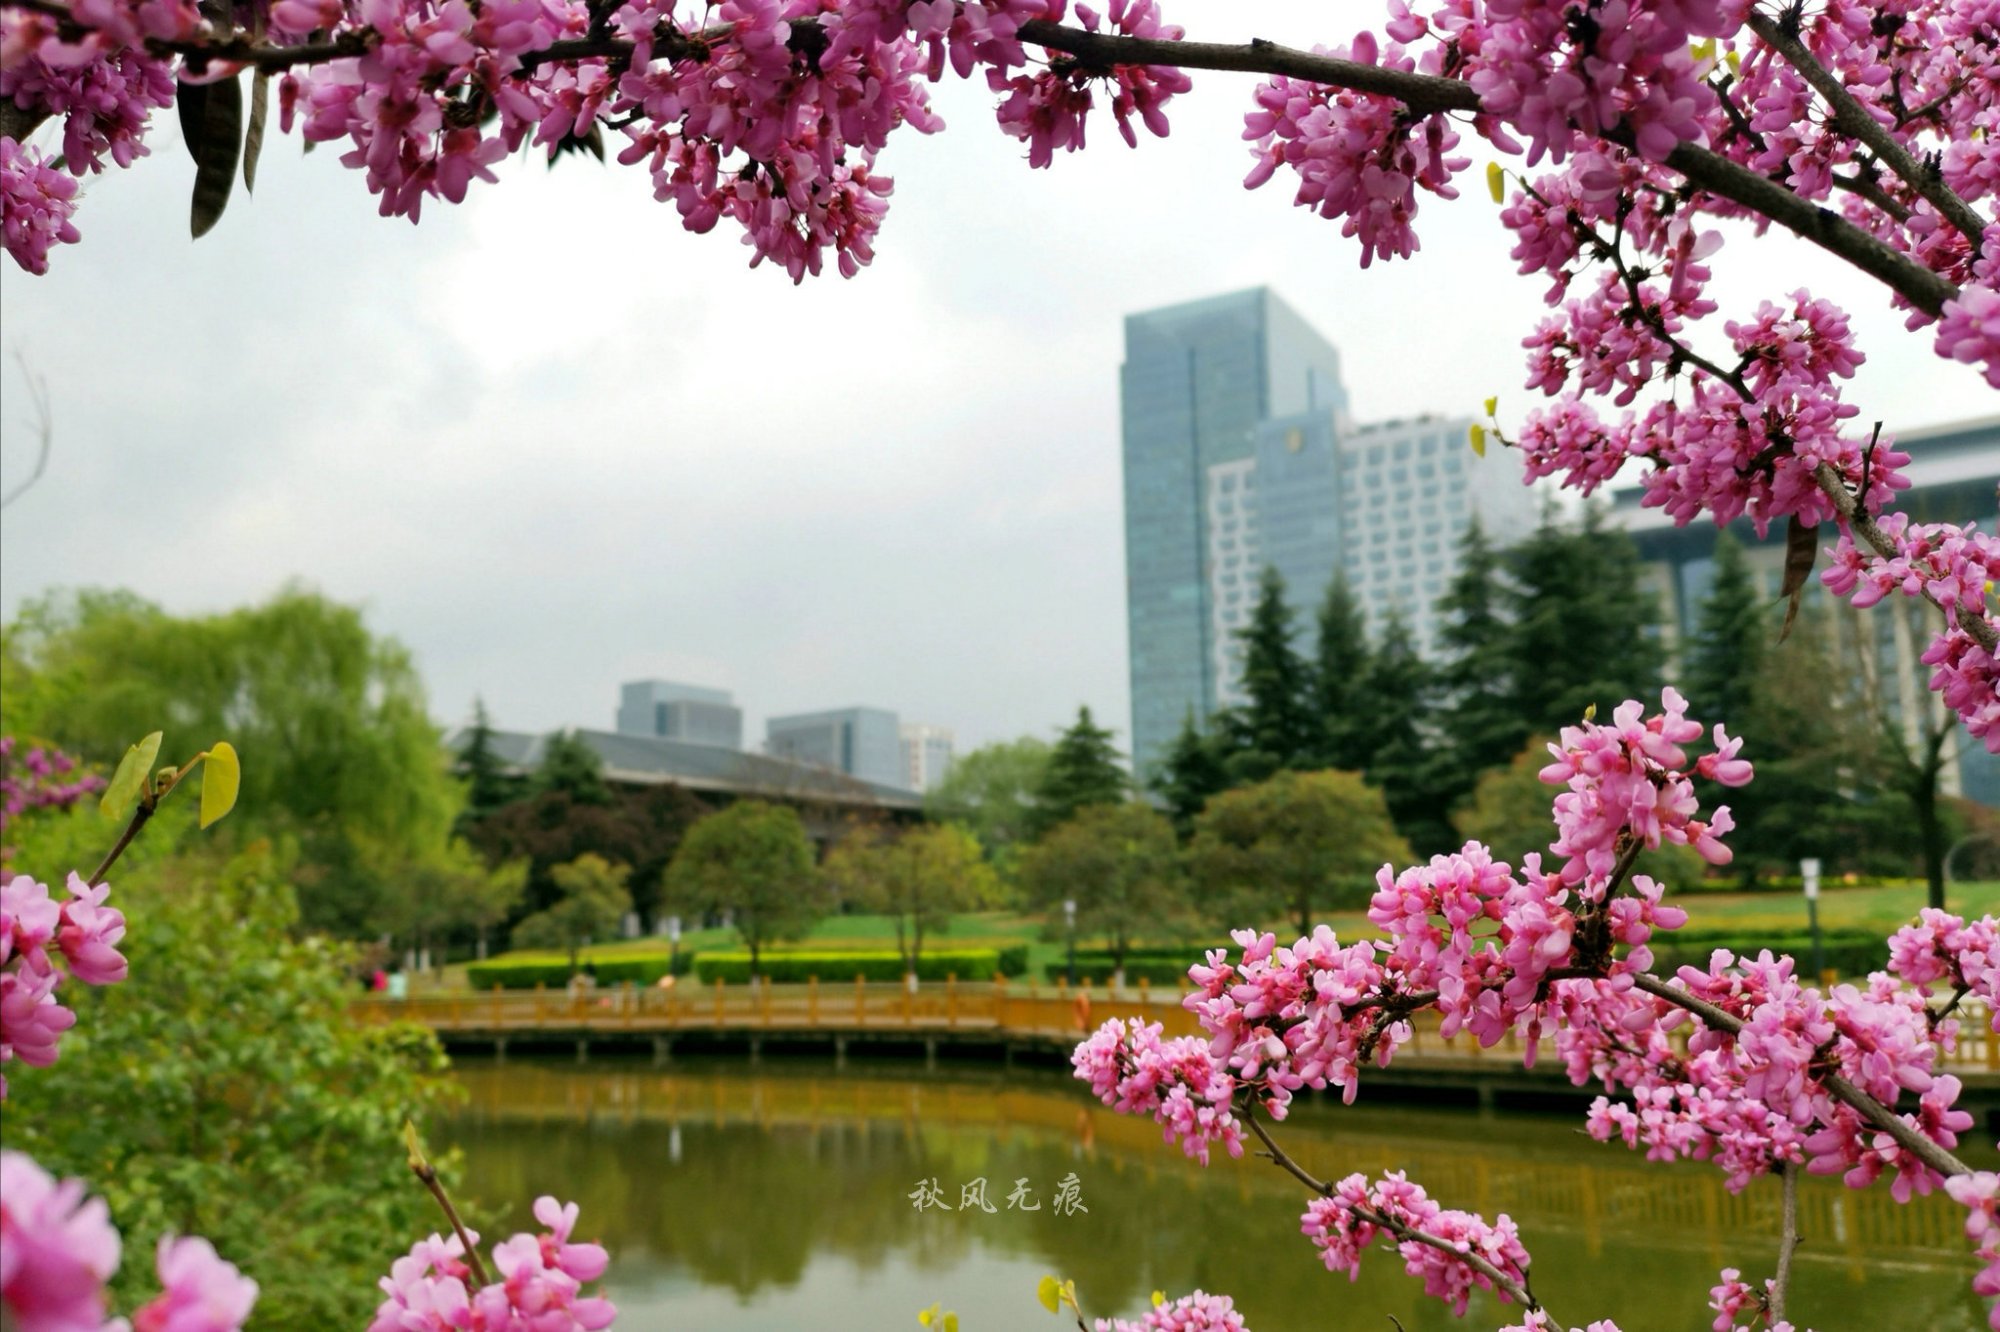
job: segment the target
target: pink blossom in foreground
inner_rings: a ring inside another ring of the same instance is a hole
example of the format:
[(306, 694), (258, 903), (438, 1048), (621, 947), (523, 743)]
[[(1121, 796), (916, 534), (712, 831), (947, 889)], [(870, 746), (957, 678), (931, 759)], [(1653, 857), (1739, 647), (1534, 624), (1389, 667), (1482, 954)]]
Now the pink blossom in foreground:
[(1190, 1294), (1160, 1305), (1149, 1311), (1136, 1321), (1121, 1319), (1096, 1319), (1096, 1332), (1249, 1332), (1245, 1323), (1227, 1295), (1211, 1295), (1197, 1289)]
[(491, 1256), (499, 1279), (475, 1290), (460, 1240), (432, 1235), (416, 1244), (378, 1283), (387, 1297), (380, 1306), (368, 1332), (594, 1332), (612, 1325), (617, 1311), (608, 1299), (581, 1295), (581, 1284), (601, 1276), (609, 1260), (602, 1246), (569, 1242), (579, 1209), (546, 1196), (535, 1201), (534, 1214), (550, 1230), (540, 1234), (517, 1234), (495, 1246)]
[(164, 1289), (162, 1294), (136, 1311), (132, 1319), (133, 1332), (237, 1332), (249, 1316), (258, 1294), (258, 1285), (218, 1255), (205, 1238), (161, 1238), (156, 1263)]
[(120, 1239), (102, 1199), (86, 1198), (82, 1181), (56, 1181), (24, 1153), (0, 1150), (0, 1309), (4, 1309), (9, 1326), (23, 1332), (100, 1332), (105, 1316), (104, 1285), (117, 1270), (121, 1253)]
[(19, 266), (32, 274), (46, 274), (48, 266), (48, 252), (53, 245), (76, 243), (81, 235), (70, 220), (75, 208), (76, 179), (49, 166), (47, 157), (33, 147), (24, 147), (11, 138), (0, 137), (0, 243)]
[[(1985, 1266), (1973, 1281), (1973, 1292), (1991, 1301), (2000, 1295), (2000, 1219), (1996, 1219), (1996, 1200), (2000, 1200), (2000, 1176), (1990, 1172), (1976, 1172), (1947, 1180), (1945, 1190), (1952, 1198), (1968, 1209), (1965, 1233), (1975, 1244), (1977, 1256)], [(1989, 1327), (2000, 1332), (2000, 1305), (1995, 1305), (1989, 1312)]]
[[(75, 1023), (75, 1014), (55, 997), (63, 977), (51, 954), (62, 956), (73, 978), (88, 984), (108, 984), (124, 979), (127, 961), (115, 948), (125, 932), (124, 914), (104, 905), (109, 889), (104, 885), (90, 887), (73, 871), (68, 882), (69, 899), (57, 904), (44, 884), (20, 874), (0, 884), (0, 1066), (17, 1057), (31, 1066), (44, 1067), (55, 1062), (60, 1035)], [(0, 1076), (0, 1100), (5, 1098), (6, 1083)]]
[(1426, 1293), (1446, 1302), (1457, 1317), (1463, 1317), (1473, 1289), (1491, 1290), (1504, 1304), (1512, 1298), (1486, 1275), (1435, 1245), (1397, 1236), (1390, 1223), (1442, 1239), (1462, 1253), (1479, 1256), (1516, 1284), (1525, 1282), (1530, 1260), (1513, 1222), (1504, 1214), (1491, 1224), (1475, 1214), (1441, 1208), (1401, 1172), (1392, 1172), (1374, 1183), (1358, 1172), (1334, 1184), (1331, 1196), (1312, 1200), (1301, 1220), (1302, 1231), (1314, 1243), (1329, 1271), (1346, 1271), (1352, 1280), (1358, 1278), (1361, 1259), (1379, 1236), (1395, 1242), (1408, 1274), (1422, 1279)]

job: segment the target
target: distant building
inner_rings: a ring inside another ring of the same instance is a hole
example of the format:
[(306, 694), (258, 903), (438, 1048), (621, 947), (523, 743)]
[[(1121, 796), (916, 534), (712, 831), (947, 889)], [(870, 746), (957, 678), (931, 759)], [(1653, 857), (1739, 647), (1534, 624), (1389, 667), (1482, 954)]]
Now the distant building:
[(1285, 579), (1303, 650), (1313, 646), (1313, 616), (1337, 568), (1343, 571), (1377, 631), (1392, 609), (1400, 609), (1425, 653), (1435, 642), (1434, 604), (1456, 571), (1456, 542), (1475, 511), (1496, 545), (1507, 545), (1533, 528), (1538, 500), (1524, 484), (1518, 461), (1497, 448), (1483, 461), (1467, 445), (1468, 418), (1427, 418), (1357, 426), (1350, 418), (1337, 350), (1269, 290), (1261, 288), (1127, 316), (1122, 401), (1133, 755), (1142, 772), (1165, 751), (1192, 706), (1198, 721), (1241, 701), (1238, 631), (1248, 623), (1263, 567), (1274, 566)]
[[(1904, 474), (1912, 484), (1894, 497), (1893, 510), (1908, 515), (1912, 523), (1975, 523), (1990, 533), (2000, 521), (2000, 415), (1900, 433), (1896, 442), (1913, 456)], [(1640, 508), (1641, 492), (1635, 489), (1615, 493), (1612, 517), (1637, 543), (1662, 612), (1661, 635), (1670, 657), (1670, 679), (1699, 621), (1700, 607), (1712, 592), (1717, 527), (1707, 520), (1677, 527), (1661, 508)], [(1918, 706), (1926, 706), (1930, 668), (1919, 661), (1938, 617), (1934, 610), (1899, 596), (1857, 612), (1843, 605), (1833, 622), (1840, 634), (1871, 634), (1875, 640), (1864, 667), (1893, 710), (1915, 727)], [(2000, 761), (1962, 733), (1957, 740), (1959, 760), (1942, 774), (1944, 791), (2000, 806)], [(1781, 524), (1761, 542), (1745, 521), (1728, 528), (1745, 545), (1751, 572), (1765, 595), (1775, 600), (1782, 578), (1785, 541)], [(1808, 586), (1814, 602), (1828, 596), (1815, 577)], [(1823, 528), (1823, 546), (1833, 544), (1833, 532)]]
[(735, 750), (742, 749), (743, 716), (728, 691), (659, 680), (627, 682), (622, 687), (616, 723), (619, 734), (647, 736)]
[(900, 729), (906, 788), (918, 792), (930, 792), (943, 781), (953, 762), (953, 733), (949, 728), (917, 723), (905, 723)]
[(894, 712), (876, 708), (854, 707), (768, 719), (765, 751), (769, 755), (847, 775), (885, 787), (904, 788), (905, 776), (899, 719)]

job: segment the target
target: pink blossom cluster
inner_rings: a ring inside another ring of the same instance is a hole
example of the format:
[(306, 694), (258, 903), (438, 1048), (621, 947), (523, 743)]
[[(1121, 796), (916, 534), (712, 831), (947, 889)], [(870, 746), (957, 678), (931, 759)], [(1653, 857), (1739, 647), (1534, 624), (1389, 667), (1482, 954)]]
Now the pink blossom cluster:
[[(44, 1067), (55, 1062), (60, 1035), (75, 1023), (75, 1014), (54, 997), (64, 975), (53, 960), (52, 951), (63, 958), (72, 977), (87, 984), (102, 985), (124, 980), (127, 960), (115, 948), (126, 929), (122, 913), (105, 905), (109, 885), (89, 885), (73, 871), (67, 882), (68, 899), (58, 903), (42, 883), (20, 874), (0, 886), (0, 1066), (17, 1056), (29, 1066)], [(6, 1097), (5, 1077), (0, 1075), (0, 1100)]]
[[(105, 779), (95, 773), (84, 772), (75, 758), (54, 749), (37, 746), (24, 748), (14, 736), (0, 736), (0, 837), (4, 837), (8, 825), (27, 811), (68, 809), (104, 787)], [(12, 876), (6, 865), (12, 849), (0, 844), (0, 884)]]
[(29, 48), (20, 58), (0, 64), (0, 98), (21, 109), (64, 118), (63, 158), (72, 175), (101, 171), (106, 156), (122, 168), (147, 152), (143, 139), (153, 109), (173, 105), (175, 82), (170, 65), (137, 47), (125, 47), (99, 58), (52, 42), (29, 45), (20, 29), (34, 20), (18, 10), (0, 10), (0, 49), (19, 44)]
[[(1091, 86), (1101, 73), (1071, 58), (1052, 59), (1045, 69), (1008, 76), (999, 68), (989, 71), (989, 86), (1007, 95), (998, 109), (999, 124), (1005, 133), (1028, 142), (1030, 167), (1048, 167), (1056, 150), (1075, 151), (1084, 147), (1085, 119), (1094, 102)], [(1109, 73), (1112, 109), (1122, 136), (1130, 146), (1136, 146), (1135, 116), (1156, 136), (1165, 137), (1169, 130), (1163, 107), (1172, 96), (1189, 90), (1192, 81), (1180, 69), (1163, 66), (1116, 66)], [(1156, 40), (1181, 40), (1183, 29), (1161, 22), (1154, 0), (1111, 0), (1106, 16), (1113, 31), (1121, 35)], [(1085, 31), (1099, 32), (1102, 22), (1096, 10), (1079, 2), (1076, 13)], [(1046, 18), (1060, 21), (1068, 0), (1051, 0)]]
[[(1509, 1293), (1457, 1255), (1468, 1254), (1481, 1258), (1517, 1285), (1526, 1282), (1530, 1259), (1512, 1220), (1504, 1214), (1490, 1223), (1475, 1214), (1443, 1208), (1401, 1172), (1392, 1172), (1376, 1182), (1357, 1172), (1335, 1183), (1329, 1196), (1313, 1199), (1301, 1219), (1301, 1230), (1316, 1247), (1329, 1271), (1346, 1270), (1351, 1280), (1358, 1279), (1362, 1255), (1379, 1235), (1395, 1240), (1407, 1274), (1422, 1279), (1426, 1293), (1450, 1305), (1455, 1316), (1463, 1317), (1473, 1289), (1493, 1290), (1504, 1303), (1510, 1301)], [(1397, 1226), (1439, 1239), (1457, 1252), (1396, 1233)]]
[(1916, 921), (1897, 930), (1889, 937), (1890, 969), (1927, 1001), (1938, 981), (1948, 984), (1957, 994), (1973, 996), (1987, 1003), (1992, 1014), (1993, 1030), (2000, 1035), (2000, 924), (1990, 916), (1969, 922), (1959, 916), (1934, 908), (1923, 908)]
[(49, 159), (37, 149), (21, 145), (11, 138), (0, 136), (0, 243), (22, 268), (33, 274), (46, 274), (50, 247), (78, 242), (81, 235), (72, 222), (77, 184), (74, 178), (49, 165)]
[(1727, 1268), (1722, 1270), (1719, 1283), (1711, 1289), (1709, 1307), (1718, 1313), (1712, 1325), (1712, 1332), (1730, 1332), (1739, 1326), (1739, 1321), (1746, 1313), (1751, 1320), (1741, 1325), (1747, 1328), (1762, 1328), (1766, 1332), (1793, 1332), (1795, 1326), (1788, 1320), (1771, 1318), (1770, 1288), (1776, 1283), (1768, 1280), (1764, 1290), (1758, 1290), (1742, 1280), (1739, 1269)]
[(56, 1180), (24, 1153), (0, 1150), (0, 1307), (8, 1326), (22, 1332), (237, 1332), (248, 1318), (259, 1288), (201, 1238), (163, 1236), (156, 1255), (162, 1293), (133, 1313), (131, 1320), (106, 1318), (105, 1287), (120, 1265), (123, 1246), (102, 1199), (87, 1198), (81, 1180)]
[(1970, 734), (1983, 741), (1990, 752), (2000, 753), (2000, 661), (1968, 632), (1968, 622), (1981, 621), (1992, 631), (2000, 633), (2000, 619), (1987, 610), (1987, 586), (2000, 576), (2000, 540), (1975, 530), (1973, 525), (1934, 524), (1910, 526), (1905, 515), (1892, 513), (1877, 525), (1897, 550), (1887, 559), (1857, 545), (1851, 531), (1844, 530), (1821, 579), (1834, 594), (1849, 597), (1857, 608), (1873, 605), (1892, 592), (1929, 598), (1943, 610), (1946, 626), (1920, 658), (1935, 668), (1929, 685), (1961, 716)]
[(1071, 1059), (1078, 1078), (1088, 1082), (1101, 1100), (1121, 1113), (1150, 1115), (1163, 1126), (1166, 1141), (1179, 1141), (1187, 1155), (1208, 1164), (1210, 1146), (1219, 1143), (1234, 1157), (1242, 1154), (1243, 1129), (1231, 1111), (1237, 1084), (1212, 1056), (1208, 1042), (1194, 1036), (1161, 1041), (1162, 1025), (1112, 1019), (1076, 1048)]
[[(1996, 1215), (1996, 1207), (2000, 1207), (2000, 1174), (1982, 1171), (1955, 1177), (1945, 1182), (1946, 1193), (1968, 1209), (1965, 1233), (1974, 1243), (1977, 1256), (1985, 1265), (1973, 1281), (1973, 1291), (1989, 1301), (2000, 1297), (2000, 1215)], [(1989, 1309), (1989, 1329), (2000, 1332), (2000, 1303)]]
[[(1342, 234), (1359, 239), (1364, 269), (1375, 258), (1407, 258), (1419, 247), (1414, 228), (1418, 187), (1446, 199), (1458, 197), (1451, 177), (1469, 165), (1470, 159), (1451, 155), (1461, 140), (1444, 115), (1417, 116), (1394, 99), (1275, 76), (1256, 90), (1257, 108), (1246, 116), (1244, 138), (1253, 141), (1254, 167), (1244, 182), (1247, 189), (1263, 185), (1284, 165), (1299, 177), (1295, 203), (1330, 219), (1342, 219)], [(1397, 41), (1382, 49), (1372, 34), (1362, 32), (1348, 48), (1315, 48), (1317, 53), (1391, 69), (1416, 70), (1417, 63)]]
[(492, 1258), (500, 1278), (477, 1288), (461, 1242), (434, 1234), (414, 1245), (379, 1283), (386, 1295), (368, 1332), (590, 1332), (611, 1326), (617, 1313), (610, 1300), (581, 1294), (582, 1285), (602, 1277), (609, 1260), (602, 1246), (570, 1240), (580, 1209), (545, 1195), (535, 1201), (533, 1212), (546, 1230), (538, 1234), (519, 1233), (493, 1247)]
[(1248, 1332), (1246, 1324), (1227, 1295), (1211, 1295), (1197, 1289), (1190, 1294), (1151, 1309), (1137, 1321), (1122, 1319), (1096, 1319), (1096, 1332)]

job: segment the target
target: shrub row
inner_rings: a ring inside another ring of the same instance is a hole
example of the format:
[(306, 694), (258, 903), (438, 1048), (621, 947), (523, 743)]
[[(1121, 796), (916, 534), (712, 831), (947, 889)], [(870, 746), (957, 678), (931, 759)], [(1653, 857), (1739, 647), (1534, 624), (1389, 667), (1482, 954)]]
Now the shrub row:
[[(896, 952), (849, 950), (822, 951), (775, 951), (760, 953), (759, 968), (763, 976), (777, 983), (802, 982), (814, 978), (831, 983), (850, 981), (857, 976), (870, 981), (897, 981), (904, 977), (904, 959)], [(917, 972), (920, 979), (941, 981), (952, 975), (967, 981), (986, 981), (1002, 969), (1002, 953), (1014, 951), (989, 948), (926, 952), (918, 959)], [(708, 952), (697, 955), (693, 973), (700, 983), (744, 983), (750, 978), (750, 955), (746, 952)], [(1025, 949), (1021, 949), (1020, 965), (1025, 966)]]
[[(531, 989), (538, 985), (553, 988), (565, 987), (572, 972), (567, 960), (503, 959), (468, 964), (467, 982), (473, 989)], [(590, 963), (601, 986), (631, 982), (644, 986), (653, 985), (669, 972), (670, 958), (662, 956), (595, 959)], [(693, 954), (682, 953), (673, 960), (672, 974), (685, 974), (691, 969)]]

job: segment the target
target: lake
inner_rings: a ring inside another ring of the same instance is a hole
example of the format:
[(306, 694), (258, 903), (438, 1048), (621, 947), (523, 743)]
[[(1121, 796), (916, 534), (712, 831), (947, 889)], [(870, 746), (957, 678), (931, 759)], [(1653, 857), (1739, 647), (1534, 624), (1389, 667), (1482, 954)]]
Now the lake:
[[(1306, 1192), (1264, 1159), (1218, 1156), (1208, 1169), (1184, 1158), (1149, 1121), (1111, 1113), (1060, 1072), (854, 1061), (685, 1059), (659, 1069), (642, 1060), (539, 1061), (459, 1060), (465, 1105), (429, 1136), (464, 1150), (466, 1193), (514, 1228), (530, 1227), (529, 1204), (542, 1192), (581, 1203), (580, 1237), (603, 1241), (613, 1256), (606, 1289), (622, 1310), (618, 1328), (857, 1332), (918, 1327), (914, 1314), (935, 1301), (960, 1312), (964, 1331), (1062, 1327), (1035, 1303), (1034, 1285), (1045, 1272), (1074, 1279), (1087, 1315), (1138, 1316), (1153, 1290), (1230, 1292), (1255, 1332), (1307, 1329), (1426, 1332), (1505, 1325), (1512, 1310), (1481, 1293), (1460, 1323), (1387, 1253), (1365, 1263), (1358, 1283), (1326, 1270), (1297, 1227)], [(1513, 1216), (1532, 1255), (1535, 1291), (1566, 1326), (1612, 1316), (1626, 1332), (1699, 1332), (1710, 1325), (1705, 1294), (1723, 1265), (1762, 1280), (1774, 1261), (1779, 1186), (1773, 1178), (1732, 1197), (1712, 1166), (1653, 1162), (1580, 1133), (1581, 1114), (1502, 1113), (1365, 1102), (1300, 1101), (1279, 1141), (1318, 1178), (1405, 1169), (1445, 1206)], [(1860, 1193), (1810, 1178), (1800, 1188), (1803, 1236), (1791, 1312), (1800, 1328), (1978, 1332), (1986, 1326), (1960, 1209), (1940, 1195), (1900, 1207), (1883, 1186)], [(934, 1180), (942, 1207), (917, 1207)], [(965, 1196), (983, 1180), (987, 1212)]]

